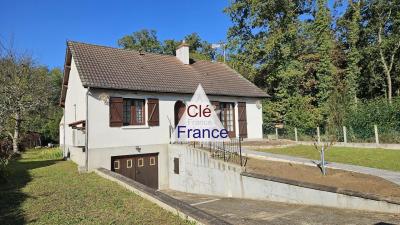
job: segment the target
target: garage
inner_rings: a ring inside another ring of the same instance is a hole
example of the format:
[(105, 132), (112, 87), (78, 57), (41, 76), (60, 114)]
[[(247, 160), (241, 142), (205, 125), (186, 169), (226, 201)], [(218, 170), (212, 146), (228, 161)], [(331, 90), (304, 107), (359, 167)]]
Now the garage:
[(158, 189), (158, 153), (154, 153), (150, 154), (130, 155), (119, 156), (115, 156), (111, 157), (111, 169), (115, 172), (132, 179), (149, 187), (156, 189)]

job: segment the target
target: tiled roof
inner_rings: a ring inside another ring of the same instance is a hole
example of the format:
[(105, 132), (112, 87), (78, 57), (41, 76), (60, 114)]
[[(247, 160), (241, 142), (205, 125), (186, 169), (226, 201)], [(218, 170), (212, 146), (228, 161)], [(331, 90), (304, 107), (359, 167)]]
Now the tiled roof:
[(141, 53), (137, 51), (120, 49), (70, 41), (66, 44), (74, 59), (82, 82), (85, 87), (143, 91), (177, 93), (194, 93), (199, 83), (202, 85), (206, 93), (210, 95), (218, 95), (252, 97), (269, 97), (266, 93), (232, 69), (223, 63), (217, 63), (205, 61), (196, 61), (187, 66), (174, 56), (149, 53)]

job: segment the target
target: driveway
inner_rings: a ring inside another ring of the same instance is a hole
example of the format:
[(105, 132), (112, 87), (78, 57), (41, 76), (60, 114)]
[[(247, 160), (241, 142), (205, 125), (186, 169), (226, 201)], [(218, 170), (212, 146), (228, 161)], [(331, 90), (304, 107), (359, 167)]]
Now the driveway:
[(164, 190), (163, 192), (175, 198), (183, 201), (191, 205), (230, 223), (243, 225), (252, 224), (280, 224), (284, 225), (288, 224), (299, 225), (314, 224), (312, 225), (322, 224), (337, 225), (350, 224), (355, 224), (366, 225), (371, 224), (377, 225), (400, 224), (400, 215), (353, 210), (348, 210), (324, 207), (290, 204), (267, 201), (250, 200), (230, 198), (223, 198), (212, 196), (185, 193), (169, 190)]

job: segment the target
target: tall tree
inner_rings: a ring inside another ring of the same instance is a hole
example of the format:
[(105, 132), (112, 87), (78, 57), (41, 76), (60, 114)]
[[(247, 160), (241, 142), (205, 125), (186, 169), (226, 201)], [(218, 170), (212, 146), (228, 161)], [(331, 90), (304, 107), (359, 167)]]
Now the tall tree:
[(331, 27), (332, 20), (329, 8), (327, 6), (327, 0), (317, 0), (317, 10), (315, 14), (315, 18), (312, 29), (314, 34), (316, 43), (317, 51), (319, 57), (319, 61), (317, 65), (316, 71), (316, 75), (318, 80), (318, 92), (317, 96), (319, 105), (322, 106), (326, 103), (333, 88), (333, 77), (337, 73), (337, 69), (333, 63), (333, 59), (332, 57), (335, 46), (333, 33)]
[(342, 41), (345, 46), (347, 64), (345, 74), (346, 87), (348, 99), (353, 102), (357, 102), (358, 82), (360, 78), (361, 74), (360, 62), (361, 60), (361, 55), (358, 44), (359, 44), (360, 33), (361, 23), (361, 0), (348, 0), (348, 7), (345, 13), (338, 23), (343, 28)]
[[(310, 54), (306, 53), (309, 47), (304, 44), (306, 34), (304, 32), (307, 22), (302, 22), (299, 17), (309, 13), (310, 6), (308, 1), (276, 1), (272, 0), (266, 1), (257, 1), (235, 0), (225, 11), (232, 19), (233, 25), (228, 32), (229, 45), (233, 54), (229, 58), (229, 64), (233, 65), (237, 70), (245, 72), (248, 78), (252, 80), (260, 87), (265, 88), (272, 97), (271, 101), (266, 102), (264, 108), (264, 117), (266, 124), (284, 123), (300, 127), (315, 126), (319, 115), (311, 115), (317, 111), (313, 105), (313, 95), (305, 96), (312, 91), (313, 82), (308, 81), (309, 75), (307, 66)], [(300, 112), (299, 108), (308, 110)]]
[(118, 40), (118, 45), (126, 49), (133, 49), (133, 50), (149, 52), (156, 53), (161, 53), (162, 50), (161, 45), (157, 38), (157, 34), (155, 30), (142, 29), (142, 30), (137, 31), (132, 33), (131, 35), (127, 35)]
[(29, 117), (31, 115), (36, 113), (46, 107), (48, 102), (48, 81), (45, 73), (43, 73), (41, 69), (36, 67), (31, 58), (26, 56), (19, 56), (15, 51), (8, 49), (6, 50), (2, 49), (2, 54), (0, 54), (0, 83), (2, 84), (0, 87), (0, 130), (8, 134), (13, 141), (13, 150), (15, 153), (19, 151), (20, 137), (23, 124)]
[(377, 39), (377, 45), (381, 62), (386, 76), (387, 86), (387, 95), (389, 103), (392, 103), (392, 96), (393, 92), (392, 87), (392, 74), (391, 74), (393, 67), (396, 54), (400, 47), (400, 1), (377, 1), (372, 3), (371, 8), (371, 13), (373, 17), (371, 19), (371, 24), (376, 25)]

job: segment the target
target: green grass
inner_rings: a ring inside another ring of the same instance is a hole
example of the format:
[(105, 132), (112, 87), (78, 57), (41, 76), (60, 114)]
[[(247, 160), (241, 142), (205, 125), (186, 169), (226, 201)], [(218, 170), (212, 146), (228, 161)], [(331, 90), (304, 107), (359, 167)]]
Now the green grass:
[(190, 223), (166, 211), (154, 204), (127, 190), (115, 183), (102, 178), (93, 173), (78, 174), (76, 164), (69, 161), (62, 161), (60, 151), (56, 149), (37, 149), (26, 151), (19, 160), (10, 162), (10, 173), (9, 182), (5, 184), (0, 184), (0, 224), (24, 224), (28, 223), (35, 224), (187, 224)]
[[(363, 166), (395, 171), (400, 171), (400, 150), (390, 150), (375, 148), (362, 148), (340, 147), (333, 147), (326, 152), (326, 160), (329, 162), (334, 162), (350, 164)], [(261, 149), (257, 149), (257, 151), (261, 151), (292, 156), (295, 156), (312, 159), (319, 160), (320, 158), (319, 152), (312, 146), (298, 145), (295, 146), (283, 148)]]

